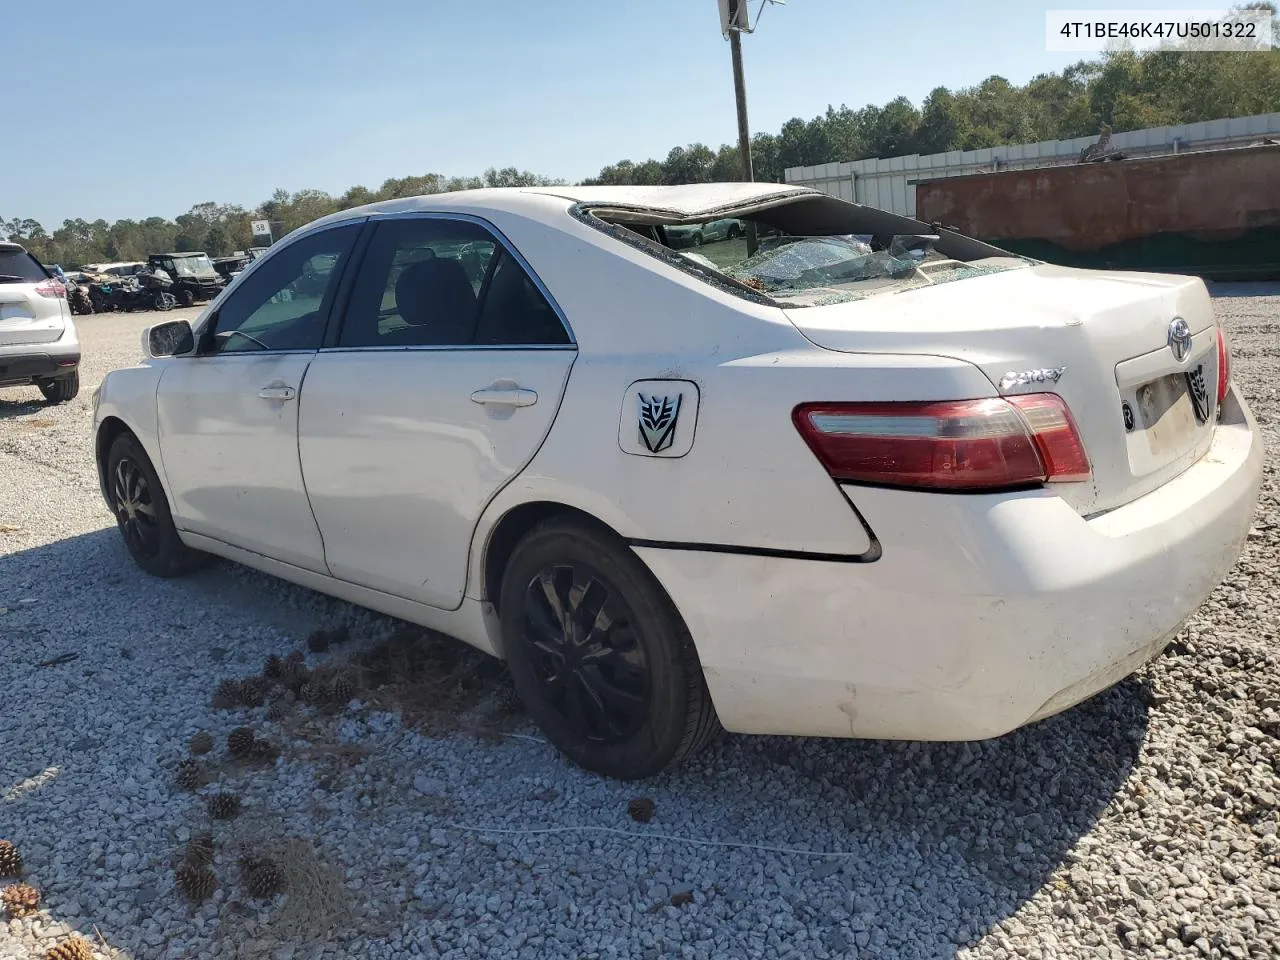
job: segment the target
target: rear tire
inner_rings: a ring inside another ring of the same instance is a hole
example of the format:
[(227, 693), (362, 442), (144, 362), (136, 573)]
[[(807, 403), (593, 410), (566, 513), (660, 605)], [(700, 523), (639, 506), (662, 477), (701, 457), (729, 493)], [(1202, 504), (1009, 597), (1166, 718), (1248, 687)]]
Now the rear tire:
[(191, 572), (208, 561), (209, 556), (182, 543), (174, 524), (166, 496), (151, 462), (135, 437), (125, 432), (113, 442), (107, 458), (106, 476), (111, 505), (127, 549), (137, 565), (156, 577), (171, 578)]
[(555, 518), (536, 527), (515, 548), (506, 568), (501, 592), (500, 613), (504, 649), (517, 692), (532, 717), (551, 742), (572, 761), (591, 771), (628, 781), (652, 776), (697, 751), (721, 732), (691, 637), (674, 606), (644, 564), (617, 537), (580, 522)]
[(78, 371), (68, 376), (38, 384), (40, 390), (46, 401), (50, 404), (56, 404), (68, 402), (76, 397), (79, 391), (79, 378)]

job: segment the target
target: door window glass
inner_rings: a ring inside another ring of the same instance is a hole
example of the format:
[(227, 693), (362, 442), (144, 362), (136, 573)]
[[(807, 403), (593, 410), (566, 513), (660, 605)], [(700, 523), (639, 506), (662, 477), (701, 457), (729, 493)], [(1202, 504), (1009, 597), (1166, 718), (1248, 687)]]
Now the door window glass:
[(344, 263), (363, 224), (354, 223), (322, 231), (294, 242), (269, 256), (227, 299), (219, 308), (213, 335), (215, 352), (222, 353), (270, 350), (314, 350), (320, 347), (329, 306)]
[(431, 218), (415, 218), (379, 223), (360, 267), (338, 344), (343, 347), (458, 345), (473, 342), (481, 292), (497, 245), (485, 228), (471, 222)]
[(516, 259), (504, 251), (500, 251), (483, 300), (477, 330), (476, 343), (491, 345), (559, 345), (569, 343), (569, 337), (558, 315)]

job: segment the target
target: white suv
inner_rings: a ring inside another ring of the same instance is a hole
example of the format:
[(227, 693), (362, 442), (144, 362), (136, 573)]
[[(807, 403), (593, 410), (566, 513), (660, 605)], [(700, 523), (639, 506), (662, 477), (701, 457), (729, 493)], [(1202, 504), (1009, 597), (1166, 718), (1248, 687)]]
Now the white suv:
[(0, 241), (0, 387), (35, 384), (50, 403), (63, 403), (75, 398), (79, 390), (80, 347), (63, 285), (52, 277), (37, 259), (16, 243)]

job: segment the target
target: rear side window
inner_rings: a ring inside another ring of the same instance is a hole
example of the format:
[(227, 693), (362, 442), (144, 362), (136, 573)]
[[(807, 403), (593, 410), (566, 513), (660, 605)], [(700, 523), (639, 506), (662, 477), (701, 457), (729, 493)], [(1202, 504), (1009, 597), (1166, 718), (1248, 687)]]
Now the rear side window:
[(24, 250), (0, 249), (0, 283), (10, 283), (27, 282), (38, 283), (48, 280), (50, 276), (34, 257)]

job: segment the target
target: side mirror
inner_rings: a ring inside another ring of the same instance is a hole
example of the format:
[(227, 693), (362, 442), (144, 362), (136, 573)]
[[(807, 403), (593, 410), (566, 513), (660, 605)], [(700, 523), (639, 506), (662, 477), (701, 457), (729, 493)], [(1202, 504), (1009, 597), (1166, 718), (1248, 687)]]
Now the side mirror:
[(158, 358), (181, 355), (193, 352), (195, 348), (194, 334), (190, 324), (185, 318), (157, 324), (143, 331), (143, 346), (148, 358)]

